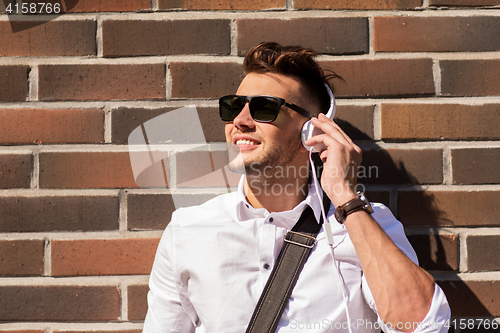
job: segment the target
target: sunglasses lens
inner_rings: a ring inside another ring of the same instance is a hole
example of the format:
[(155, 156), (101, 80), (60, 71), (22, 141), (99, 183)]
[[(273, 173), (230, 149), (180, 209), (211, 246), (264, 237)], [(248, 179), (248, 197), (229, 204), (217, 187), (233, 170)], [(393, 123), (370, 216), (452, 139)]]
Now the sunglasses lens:
[[(256, 96), (251, 98), (249, 106), (251, 114), (254, 120), (262, 122), (271, 122), (275, 120), (278, 114), (281, 105), (278, 99), (272, 97)], [(220, 116), (223, 121), (233, 121), (243, 109), (248, 98), (244, 97), (231, 95), (220, 98), (219, 103), (219, 108)]]
[(240, 97), (234, 96), (227, 96), (219, 99), (219, 106), (220, 116), (223, 121), (233, 121), (238, 115), (244, 107), (246, 101)]
[(275, 120), (279, 111), (280, 105), (278, 100), (274, 98), (270, 97), (253, 97), (250, 103), (250, 108), (253, 118), (258, 121), (267, 122), (271, 122)]

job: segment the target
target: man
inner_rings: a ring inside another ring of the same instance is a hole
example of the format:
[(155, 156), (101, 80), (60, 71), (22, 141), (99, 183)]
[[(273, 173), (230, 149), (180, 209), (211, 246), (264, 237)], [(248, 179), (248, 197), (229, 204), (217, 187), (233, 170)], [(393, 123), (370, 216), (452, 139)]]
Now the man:
[[(307, 206), (312, 207), (316, 221), (320, 221), (322, 198), (317, 196), (316, 187), (309, 172), (309, 155), (300, 138), (301, 129), (312, 113), (311, 124), (325, 132), (304, 142), (308, 146), (322, 144), (328, 148), (319, 154), (324, 164), (320, 181), (323, 192), (331, 201), (328, 217), (332, 227), (335, 262), (322, 228), (317, 237), (317, 241), (301, 273), (277, 327), (278, 332), (348, 332), (376, 332), (382, 327), (385, 331), (405, 331), (446, 332), (445, 322), (450, 315), (446, 298), (431, 276), (416, 264), (416, 255), (406, 239), (402, 226), (385, 206), (373, 203), (374, 214), (362, 209), (348, 214), (341, 225), (334, 216), (335, 209), (357, 198), (350, 168), (359, 166), (362, 151), (334, 122), (323, 114), (328, 108), (330, 99), (324, 85), (328, 79), (314, 59), (316, 55), (313, 50), (296, 47), (284, 47), (275, 43), (263, 43), (249, 51), (244, 60), (245, 77), (234, 95), (221, 99), (221, 117), (227, 122), (225, 129), (227, 141), (238, 147), (243, 159), (243, 166), (234, 161), (232, 167), (245, 169), (238, 191), (217, 197), (200, 206), (176, 210), (160, 242), (150, 279), (149, 308), (144, 327), (144, 332), (244, 332), (283, 245), (283, 236), (292, 229)], [(341, 283), (336, 273), (339, 263)], [(254, 96), (272, 96), (268, 100)], [(346, 288), (346, 296), (342, 295), (342, 288)]]

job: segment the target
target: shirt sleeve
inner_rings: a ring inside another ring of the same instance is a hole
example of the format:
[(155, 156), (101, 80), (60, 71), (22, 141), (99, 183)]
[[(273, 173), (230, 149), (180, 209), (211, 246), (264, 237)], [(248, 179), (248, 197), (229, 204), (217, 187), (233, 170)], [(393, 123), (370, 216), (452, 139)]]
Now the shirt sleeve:
[[(148, 293), (148, 309), (143, 328), (143, 333), (174, 333), (190, 333), (195, 332), (195, 323), (197, 320), (194, 310), (189, 315), (189, 303), (186, 302), (181, 291), (180, 283), (176, 277), (173, 267), (175, 267), (174, 261), (175, 253), (174, 238), (175, 228), (170, 225), (166, 229), (162, 237), (158, 247), (150, 277), (149, 285), (150, 289)], [(186, 305), (188, 308), (186, 312)]]
[[(418, 323), (411, 323), (412, 327), (414, 333), (426, 333), (437, 332), (441, 333), (448, 332), (449, 323), (451, 312), (445, 294), (439, 286), (436, 284), (430, 309), (422, 322)], [(385, 206), (381, 204), (373, 204), (374, 212), (372, 216), (392, 240), (405, 255), (416, 264), (418, 264), (418, 260), (415, 252), (405, 235), (403, 226), (393, 215), (391, 211)], [(362, 288), (363, 294), (368, 305), (377, 313), (376, 306), (372, 295), (365, 277), (363, 275), (362, 282)], [(379, 324), (383, 331), (387, 333), (398, 333), (405, 328), (403, 323), (399, 323), (399, 327), (391, 327), (383, 322), (377, 314)]]

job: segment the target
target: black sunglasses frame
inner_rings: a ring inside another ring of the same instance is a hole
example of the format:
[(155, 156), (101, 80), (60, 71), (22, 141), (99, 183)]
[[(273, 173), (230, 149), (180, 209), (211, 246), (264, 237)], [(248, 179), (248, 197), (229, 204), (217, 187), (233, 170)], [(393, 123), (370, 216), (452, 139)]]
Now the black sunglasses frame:
[[(221, 119), (226, 122), (230, 122), (234, 120), (241, 112), (243, 108), (237, 113), (233, 119), (229, 120), (223, 118), (222, 111), (223, 108), (231, 109), (231, 105), (225, 106), (223, 105), (228, 103), (223, 100), (230, 98), (234, 98), (236, 97), (246, 102), (242, 105), (244, 106), (247, 102), (249, 103), (250, 113), (254, 121), (263, 122), (265, 123), (272, 122), (276, 119), (279, 113), (280, 108), (284, 105), (291, 109), (308, 118), (312, 118), (313, 116), (311, 113), (300, 107), (296, 105), (291, 103), (287, 103), (284, 99), (278, 97), (265, 95), (244, 96), (242, 95), (227, 95), (219, 98), (219, 115)], [(276, 100), (278, 104), (278, 106), (273, 119), (271, 120), (263, 120), (255, 119), (254, 114), (259, 110), (252, 109), (251, 102), (255, 98), (270, 98)]]

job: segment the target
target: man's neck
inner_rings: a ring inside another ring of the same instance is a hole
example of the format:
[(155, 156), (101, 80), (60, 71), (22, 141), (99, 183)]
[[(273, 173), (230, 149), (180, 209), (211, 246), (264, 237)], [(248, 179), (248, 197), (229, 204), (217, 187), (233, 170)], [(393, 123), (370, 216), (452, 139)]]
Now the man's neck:
[(254, 178), (247, 175), (245, 179), (244, 189), (247, 201), (255, 208), (264, 208), (270, 212), (278, 212), (290, 210), (294, 208), (305, 199), (308, 193), (308, 178), (301, 177), (276, 179), (272, 178)]

